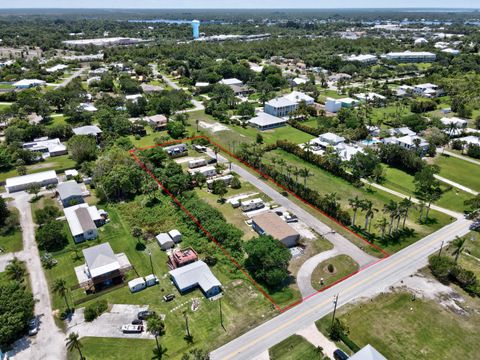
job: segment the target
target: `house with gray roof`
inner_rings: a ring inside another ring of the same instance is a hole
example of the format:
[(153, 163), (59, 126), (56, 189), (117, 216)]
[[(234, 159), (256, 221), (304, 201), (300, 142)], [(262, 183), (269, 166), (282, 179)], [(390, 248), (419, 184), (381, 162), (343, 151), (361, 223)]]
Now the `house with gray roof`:
[(105, 223), (105, 218), (95, 206), (90, 206), (85, 203), (71, 206), (64, 209), (65, 217), (67, 220), (71, 233), (75, 243), (79, 243), (88, 240), (94, 239), (99, 236), (97, 228), (101, 226)]
[(57, 192), (64, 208), (75, 205), (79, 204), (84, 203), (82, 187), (74, 180), (70, 180), (57, 185)]
[(84, 126), (73, 128), (72, 130), (75, 135), (78, 135), (93, 136), (98, 140), (102, 132), (102, 131), (98, 126), (94, 125), (86, 125), (88, 126)]
[(210, 298), (217, 295), (221, 292), (222, 285), (218, 279), (213, 274), (207, 264), (202, 261), (197, 261), (170, 271), (169, 273), (175, 285), (181, 293), (185, 293), (199, 287), (207, 298)]
[(118, 284), (122, 282), (125, 273), (133, 267), (124, 253), (115, 254), (112, 249), (109, 243), (107, 242), (82, 250), (86, 263), (75, 268), (75, 272), (78, 280), (81, 287), (91, 290), (100, 290), (111, 285)]
[(271, 129), (279, 127), (286, 126), (287, 120), (281, 118), (276, 116), (271, 115), (265, 112), (259, 111), (256, 116), (248, 120), (249, 124), (254, 127), (262, 131)]

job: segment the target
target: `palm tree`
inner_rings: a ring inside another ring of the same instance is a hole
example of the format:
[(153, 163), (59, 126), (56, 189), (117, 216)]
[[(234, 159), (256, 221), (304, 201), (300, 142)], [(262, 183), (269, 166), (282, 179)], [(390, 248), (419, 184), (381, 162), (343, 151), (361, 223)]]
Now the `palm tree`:
[(164, 357), (163, 356), (167, 351), (167, 349), (162, 347), (163, 346), (159, 345), (157, 347), (153, 349), (153, 353), (152, 360), (160, 360)]
[(70, 309), (67, 298), (68, 291), (68, 287), (66, 285), (66, 281), (63, 279), (59, 278), (54, 281), (53, 286), (52, 288), (53, 292), (63, 297), (66, 305), (67, 311), (67, 313)]
[(80, 339), (78, 333), (73, 332), (73, 333), (68, 334), (70, 335), (66, 338), (66, 346), (68, 351), (72, 351), (75, 349), (79, 352), (80, 358), (80, 360), (81, 360), (85, 359), (81, 351), (82, 343), (81, 345)]
[(348, 199), (348, 202), (351, 207), (353, 211), (353, 216), (351, 226), (355, 226), (356, 217), (358, 209), (361, 208), (364, 202), (363, 200), (359, 199), (358, 195), (353, 198)]
[(400, 205), (403, 210), (403, 222), (402, 227), (405, 228), (405, 224), (408, 217), (408, 213), (410, 208), (415, 207), (413, 202), (412, 202), (410, 197), (408, 198), (404, 198), (400, 203)]
[(304, 187), (306, 190), (307, 186), (307, 178), (311, 176), (313, 176), (308, 168), (303, 168), (298, 171), (300, 172), (299, 175), (304, 178)]
[(395, 201), (391, 200), (390, 199), (389, 203), (385, 204), (383, 208), (383, 212), (388, 214), (390, 219), (389, 225), (389, 229), (388, 233), (390, 236), (393, 228), (393, 223), (396, 216), (398, 205)]
[(157, 315), (148, 318), (147, 323), (147, 328), (155, 337), (158, 354), (162, 352), (162, 348), (159, 343), (158, 340), (158, 336), (160, 336), (164, 333), (165, 329), (165, 325), (161, 318)]
[(199, 126), (198, 128), (199, 124), (199, 119), (197, 119), (195, 120), (196, 126), (196, 132), (200, 131), (199, 130)]
[(22, 282), (26, 274), (26, 269), (24, 263), (16, 257), (13, 258), (13, 259), (9, 261), (7, 266), (5, 268), (5, 273), (8, 279), (17, 281)]
[(52, 197), (54, 197), (56, 192), (56, 186), (57, 188), (56, 184), (50, 184), (46, 186), (46, 190), (52, 191)]
[(381, 231), (381, 239), (384, 240), (386, 229), (388, 225), (389, 224), (387, 219), (384, 217), (380, 218), (382, 219), (378, 219), (376, 224), (375, 227)]
[(465, 246), (466, 238), (461, 238), (457, 236), (456, 236), (455, 240), (452, 243), (454, 250), (451, 254), (455, 255), (455, 263), (457, 263), (459, 256), (463, 251), (465, 248)]
[(369, 200), (365, 200), (363, 204), (362, 205), (362, 211), (366, 211), (365, 218), (365, 230), (369, 229), (368, 230), (370, 233), (371, 222), (369, 222), (373, 219), (375, 212), (379, 212), (377, 211), (379, 210), (373, 207), (373, 202)]
[(298, 177), (300, 174), (300, 170), (296, 167), (295, 166), (292, 170), (292, 175), (296, 176), (295, 177), (295, 182), (298, 183)]
[(304, 144), (303, 148), (307, 155), (307, 159), (309, 159), (312, 153), (312, 151), (313, 145), (309, 142), (308, 142)]

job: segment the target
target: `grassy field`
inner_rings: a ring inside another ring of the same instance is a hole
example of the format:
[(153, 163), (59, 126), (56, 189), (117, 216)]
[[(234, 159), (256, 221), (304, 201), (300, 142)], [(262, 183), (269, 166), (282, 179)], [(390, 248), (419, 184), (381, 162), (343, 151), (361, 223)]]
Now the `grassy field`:
[[(339, 317), (347, 326), (349, 330), (349, 336), (360, 348), (370, 343), (389, 360), (444, 359), (479, 359), (477, 350), (480, 339), (479, 325), (480, 321), (480, 302), (478, 298), (465, 297), (465, 302), (461, 306), (468, 310), (464, 315), (444, 307), (435, 301), (419, 299), (412, 301), (412, 294), (403, 292), (383, 294), (368, 302), (352, 306), (346, 309), (340, 309)], [(325, 335), (327, 328), (331, 322), (332, 317), (328, 316), (317, 322), (317, 326)]]
[[(131, 236), (131, 224), (144, 218), (141, 225), (144, 230), (157, 233), (175, 228), (180, 230), (183, 236), (182, 247), (199, 242), (199, 234), (185, 225), (174, 208), (167, 199), (162, 197), (161, 203), (154, 207), (146, 208), (140, 200), (128, 203), (113, 205), (99, 205), (109, 213), (110, 222), (99, 229), (100, 234), (98, 239), (74, 247), (80, 249), (108, 241), (115, 253), (122, 252), (126, 254), (134, 269), (127, 274), (127, 280), (152, 273), (147, 251), (151, 251), (154, 272), (160, 278), (160, 285), (132, 294), (126, 286), (103, 292), (97, 298), (87, 297), (81, 289), (75, 289), (69, 292), (70, 302), (84, 300), (78, 307), (84, 307), (94, 300), (105, 299), (110, 303), (148, 305), (159, 313), (166, 314), (166, 333), (161, 342), (169, 349), (169, 358), (177, 359), (191, 347), (208, 345), (210, 350), (235, 337), (249, 328), (273, 316), (276, 312), (271, 304), (234, 266), (225, 256), (219, 254), (217, 264), (210, 268), (224, 286), (224, 296), (222, 300), (222, 306), (225, 330), (220, 326), (218, 301), (208, 301), (198, 289), (184, 295), (180, 294), (168, 278), (167, 256), (154, 241), (146, 242), (146, 250), (137, 250), (137, 240)], [(56, 278), (65, 278), (69, 287), (75, 287), (77, 283), (74, 267), (85, 263), (80, 250), (76, 256), (74, 251), (64, 250), (53, 254), (58, 263), (54, 268), (45, 271), (50, 286)], [(182, 339), (185, 332), (183, 311), (187, 311), (189, 318), (191, 331), (194, 338), (194, 345), (189, 345)], [(63, 299), (56, 294), (52, 294), (53, 307), (61, 309), (65, 307)], [(176, 299), (166, 304), (161, 296), (168, 293), (176, 294)], [(196, 311), (191, 311), (190, 304), (194, 298), (200, 299), (200, 308)], [(121, 341), (119, 350), (112, 349), (112, 353), (121, 352)], [(201, 246), (194, 246), (200, 252)]]
[[(17, 229), (4, 235), (0, 235), (0, 247), (3, 251), (5, 253), (11, 252), (15, 252), (19, 251), (23, 249), (22, 234), (21, 229), (18, 227)], [(13, 207), (9, 207), (12, 213), (13, 211), (18, 218), (19, 213), (17, 209)]]
[[(324, 287), (329, 285), (351, 274), (358, 269), (358, 265), (349, 256), (345, 255), (338, 255), (319, 264), (316, 268), (312, 274), (312, 285), (316, 290), (320, 290)], [(328, 271), (328, 267), (330, 264), (334, 266), (333, 272)], [(323, 285), (321, 285), (321, 280), (323, 277)]]
[(440, 166), (441, 170), (439, 175), (453, 181), (470, 188), (476, 191), (480, 191), (480, 166), (461, 159), (456, 158), (445, 155), (438, 155), (434, 161), (436, 165)]
[[(27, 174), (36, 173), (49, 170), (56, 170), (58, 174), (64, 172), (65, 169), (75, 168), (75, 161), (71, 159), (68, 155), (61, 155), (63, 156), (51, 157), (44, 161), (31, 165), (27, 166)], [(4, 181), (8, 178), (18, 176), (17, 170), (15, 168), (7, 171), (0, 172), (0, 182)]]
[[(385, 181), (382, 185), (403, 194), (415, 197), (415, 193), (414, 177), (398, 169), (387, 166), (384, 166), (385, 172)], [(464, 201), (470, 199), (472, 195), (443, 183), (441, 187), (444, 191), (441, 198), (434, 203), (447, 209), (462, 212), (465, 210)]]
[[(81, 349), (84, 357), (89, 360), (107, 360), (122, 359), (127, 360), (150, 359), (153, 355), (152, 351), (155, 346), (155, 340), (135, 339), (98, 338), (90, 337), (80, 339), (83, 346)], [(77, 360), (81, 358), (75, 349), (73, 352), (69, 352), (67, 358), (69, 360)], [(169, 357), (168, 348), (165, 357)]]
[[(383, 206), (391, 200), (398, 201), (398, 198), (380, 190), (375, 189), (369, 190), (364, 187), (360, 188), (355, 187), (348, 182), (298, 158), (294, 155), (285, 152), (281, 150), (274, 150), (265, 155), (265, 161), (269, 164), (272, 157), (282, 158), (289, 164), (298, 168), (308, 168), (312, 176), (308, 178), (307, 185), (323, 194), (330, 193), (336, 193), (340, 198), (340, 203), (354, 215), (348, 204), (348, 199), (358, 196), (362, 199), (369, 199), (379, 211), (375, 216), (373, 221), (387, 215), (382, 214)], [(419, 224), (417, 220), (419, 216), (419, 212), (413, 208), (405, 225), (414, 232), (406, 233), (400, 241), (390, 241), (387, 243), (377, 243), (388, 252), (395, 252), (409, 245), (419, 239), (442, 227), (451, 221), (450, 217), (440, 213), (435, 212), (431, 212), (431, 218), (436, 220), (426, 225)], [(357, 215), (356, 225), (364, 225), (365, 219), (364, 214), (359, 211)], [(372, 231), (378, 234), (378, 231), (372, 227)]]
[(269, 349), (270, 360), (304, 360), (323, 359), (323, 354), (317, 348), (302, 337), (298, 335), (293, 335), (280, 343)]
[(402, 105), (396, 106), (398, 105), (391, 105), (377, 108), (372, 108), (369, 117), (372, 121), (375, 124), (381, 121), (385, 122), (392, 118), (399, 117), (407, 116), (412, 114), (409, 108)]

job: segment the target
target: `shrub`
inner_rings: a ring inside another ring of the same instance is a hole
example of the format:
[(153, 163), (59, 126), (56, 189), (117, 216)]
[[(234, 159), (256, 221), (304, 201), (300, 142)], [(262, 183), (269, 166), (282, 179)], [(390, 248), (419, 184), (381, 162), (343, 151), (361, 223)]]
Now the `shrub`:
[(95, 302), (91, 304), (86, 307), (84, 313), (85, 321), (90, 322), (94, 320), (104, 312), (108, 309), (108, 304), (106, 300), (101, 300)]

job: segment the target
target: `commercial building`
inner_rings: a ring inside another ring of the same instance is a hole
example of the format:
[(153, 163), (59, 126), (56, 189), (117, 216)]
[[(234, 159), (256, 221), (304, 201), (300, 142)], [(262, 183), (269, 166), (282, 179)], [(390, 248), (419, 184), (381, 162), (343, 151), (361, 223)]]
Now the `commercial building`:
[(175, 285), (181, 293), (185, 293), (199, 287), (207, 298), (212, 297), (221, 293), (222, 284), (220, 282), (214, 275), (209, 268), (207, 264), (202, 261), (196, 261), (190, 264), (168, 271)]
[(13, 86), (18, 89), (26, 89), (38, 86), (41, 86), (46, 84), (46, 82), (42, 80), (34, 79), (24, 79), (13, 83)]
[(345, 61), (354, 62), (358, 62), (366, 65), (373, 64), (377, 63), (378, 59), (377, 56), (368, 54), (364, 54), (366, 55), (351, 55), (344, 58)]
[(82, 250), (85, 260), (85, 264), (75, 267), (75, 272), (80, 285), (82, 287), (90, 291), (98, 291), (104, 288), (115, 284), (119, 284), (123, 282), (123, 278), (126, 272), (132, 268), (132, 266), (124, 253), (113, 254), (114, 253), (109, 243), (107, 242)]
[(276, 128), (281, 127), (286, 125), (287, 120), (276, 116), (271, 115), (262, 111), (261, 111), (256, 114), (256, 116), (247, 121), (250, 125), (262, 131)]
[(64, 208), (84, 203), (83, 192), (81, 187), (74, 179), (69, 181), (63, 182), (58, 184), (56, 189), (60, 199)]
[(84, 241), (94, 239), (98, 236), (98, 227), (102, 226), (105, 222), (105, 212), (98, 210), (96, 206), (90, 206), (84, 203), (75, 205), (63, 209), (73, 238), (76, 244)]
[(278, 240), (282, 242), (286, 247), (292, 247), (296, 245), (300, 237), (299, 233), (277, 215), (274, 213), (268, 211), (266, 212), (252, 217), (252, 227), (258, 234), (263, 235), (269, 235)]
[(58, 138), (52, 139), (48, 139), (48, 137), (44, 137), (42, 138), (34, 139), (34, 141), (25, 143), (22, 144), (22, 148), (31, 151), (41, 153), (43, 158), (45, 158), (57, 156), (64, 155), (68, 153), (67, 148)]
[(138, 38), (120, 37), (112, 37), (108, 38), (86, 39), (75, 40), (71, 40), (61, 41), (66, 45), (75, 47), (94, 46), (98, 46), (100, 47), (105, 46), (128, 45), (141, 43), (147, 41)]
[(436, 54), (429, 52), (418, 51), (414, 52), (410, 51), (406, 51), (402, 52), (391, 52), (383, 56), (389, 60), (398, 62), (403, 63), (414, 62), (412, 63), (423, 62), (432, 62), (436, 60)]
[(7, 178), (5, 188), (8, 193), (11, 193), (26, 190), (30, 185), (34, 184), (38, 184), (43, 187), (52, 184), (58, 184), (58, 179), (56, 173), (54, 170), (47, 171), (15, 177)]

